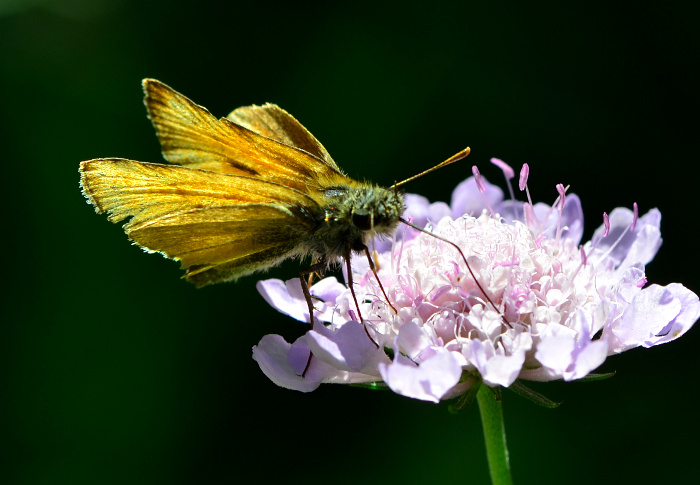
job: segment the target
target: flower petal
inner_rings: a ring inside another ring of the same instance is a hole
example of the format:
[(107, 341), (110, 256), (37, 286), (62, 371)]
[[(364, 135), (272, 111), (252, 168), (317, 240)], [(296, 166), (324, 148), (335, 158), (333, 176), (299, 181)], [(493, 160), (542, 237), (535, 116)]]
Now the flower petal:
[[(301, 282), (299, 278), (294, 278), (283, 282), (278, 279), (259, 280), (256, 287), (265, 300), (274, 308), (283, 313), (305, 323), (310, 323), (308, 306), (301, 287)], [(344, 317), (335, 312), (333, 307), (342, 294), (347, 293), (348, 289), (345, 285), (339, 283), (335, 277), (328, 277), (320, 280), (310, 288), (310, 294), (319, 299), (313, 303), (317, 312), (313, 315), (321, 321), (333, 321), (335, 316), (339, 321), (346, 321)]]
[(508, 387), (516, 380), (522, 368), (525, 358), (525, 351), (519, 350), (510, 355), (505, 355), (497, 353), (490, 341), (473, 340), (465, 349), (466, 355), (468, 359), (477, 369), (481, 375), (483, 380), (487, 385)]
[(394, 361), (390, 364), (379, 364), (379, 370), (383, 379), (394, 392), (409, 397), (437, 403), (452, 387), (458, 384), (462, 373), (461, 367), (451, 352), (444, 350), (437, 353), (430, 358), (417, 365), (399, 353), (395, 354)]
[(602, 225), (596, 230), (592, 239), (592, 243), (597, 246), (597, 252), (605, 255), (612, 260), (619, 271), (623, 271), (637, 263), (644, 265), (648, 263), (653, 259), (662, 243), (660, 235), (660, 221), (661, 215), (657, 209), (652, 209), (638, 220), (634, 231), (629, 230), (634, 217), (633, 211), (626, 208), (615, 208), (609, 216), (610, 226), (609, 235), (602, 237), (606, 228)]
[(321, 325), (317, 325), (315, 330), (308, 333), (309, 338), (308, 342), (314, 357), (328, 364), (337, 369), (374, 375), (379, 378), (377, 369), (379, 362), (391, 362), (382, 349), (377, 347), (373, 341), (369, 338), (362, 323), (351, 321), (344, 324), (339, 329), (334, 329)]
[(499, 188), (489, 183), (484, 178), (485, 190), (483, 196), (479, 191), (474, 177), (470, 177), (458, 185), (453, 192), (451, 198), (452, 218), (456, 219), (466, 214), (478, 217), (487, 206), (484, 201), (484, 196), (488, 200), (491, 206), (497, 206), (503, 199), (503, 191)]
[(275, 309), (300, 321), (309, 323), (308, 307), (301, 288), (299, 278), (284, 281), (277, 279), (271, 279), (258, 281), (256, 287), (265, 300)]
[(419, 325), (412, 321), (410, 321), (401, 326), (397, 340), (397, 345), (401, 352), (414, 360), (425, 348), (431, 345), (432, 341)]
[(607, 356), (608, 344), (605, 340), (599, 340), (595, 341), (588, 341), (583, 348), (579, 349), (575, 352), (575, 358), (573, 367), (564, 376), (564, 380), (569, 381), (579, 379), (584, 377), (604, 363)]
[(612, 324), (611, 329), (609, 354), (619, 353), (638, 346), (649, 347), (670, 341), (681, 336), (690, 328), (700, 315), (700, 304), (696, 295), (680, 284), (674, 283), (664, 287), (657, 285), (652, 285), (641, 290), (624, 313), (621, 319)]
[(253, 359), (257, 361), (264, 374), (273, 382), (279, 386), (289, 389), (307, 392), (315, 390), (321, 384), (321, 379), (315, 379), (300, 376), (295, 368), (299, 369), (300, 357), (303, 361), (302, 372), (308, 358), (308, 347), (305, 358), (301, 352), (291, 352), (294, 358), (291, 364), (289, 358), (292, 345), (288, 343), (280, 335), (266, 335), (260, 341), (258, 345), (253, 347)]

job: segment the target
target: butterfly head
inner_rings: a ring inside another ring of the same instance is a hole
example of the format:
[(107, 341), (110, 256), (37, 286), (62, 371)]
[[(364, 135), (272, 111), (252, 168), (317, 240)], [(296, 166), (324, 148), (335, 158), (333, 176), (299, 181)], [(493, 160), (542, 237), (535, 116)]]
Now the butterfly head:
[(395, 190), (377, 186), (369, 185), (353, 192), (349, 200), (349, 218), (354, 226), (361, 231), (370, 231), (380, 234), (388, 234), (395, 228), (404, 210), (404, 199), (403, 194)]

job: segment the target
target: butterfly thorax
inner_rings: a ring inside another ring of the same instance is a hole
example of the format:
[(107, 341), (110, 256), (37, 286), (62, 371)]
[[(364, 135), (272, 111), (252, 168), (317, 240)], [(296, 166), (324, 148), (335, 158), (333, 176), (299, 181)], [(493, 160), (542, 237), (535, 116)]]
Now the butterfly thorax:
[(343, 185), (327, 187), (323, 193), (321, 209), (316, 217), (316, 227), (309, 243), (309, 249), (318, 256), (330, 260), (344, 257), (348, 250), (360, 252), (371, 239), (377, 235), (388, 235), (394, 230), (404, 209), (404, 196), (399, 191), (365, 183), (356, 183), (356, 185)]

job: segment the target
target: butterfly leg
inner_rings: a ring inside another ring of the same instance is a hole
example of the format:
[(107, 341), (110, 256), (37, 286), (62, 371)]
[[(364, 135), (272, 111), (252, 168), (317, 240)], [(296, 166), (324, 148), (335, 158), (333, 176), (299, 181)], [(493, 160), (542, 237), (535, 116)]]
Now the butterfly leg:
[(398, 313), (395, 307), (392, 305), (378, 276), (375, 267), (375, 265), (372, 259), (367, 246), (363, 244), (363, 250), (368, 260), (369, 265), (378, 283), (386, 302), (389, 306), (394, 312), (396, 314)]
[[(312, 265), (308, 268), (300, 272), (300, 280), (303, 293), (309, 309), (309, 316), (311, 327), (313, 330), (314, 322), (314, 309), (312, 301), (312, 297), (309, 290), (312, 278), (314, 273), (321, 271), (327, 268), (327, 262), (322, 259)], [(306, 274), (310, 276), (307, 282), (305, 278)]]
[[(378, 348), (380, 348), (378, 344), (370, 334), (367, 328), (367, 326), (362, 317), (358, 301), (355, 294), (353, 280), (351, 264), (351, 250), (349, 246), (344, 257), (346, 262), (347, 274), (347, 282), (351, 292), (358, 313), (358, 317), (360, 321), (363, 325), (365, 332), (368, 337), (374, 344)], [(373, 261), (372, 263), (370, 259), (370, 266), (373, 266)], [(366, 251), (366, 245), (365, 248)]]
[[(321, 260), (308, 268), (300, 272), (300, 281), (303, 293), (309, 309), (309, 318), (312, 331), (313, 330), (315, 321), (314, 316), (314, 308), (311, 295), (309, 290), (314, 273), (323, 270), (327, 267), (327, 263), (325, 260)], [(307, 362), (301, 376), (304, 378), (310, 366), (313, 355), (310, 351)], [(309, 274), (309, 279), (304, 278)]]

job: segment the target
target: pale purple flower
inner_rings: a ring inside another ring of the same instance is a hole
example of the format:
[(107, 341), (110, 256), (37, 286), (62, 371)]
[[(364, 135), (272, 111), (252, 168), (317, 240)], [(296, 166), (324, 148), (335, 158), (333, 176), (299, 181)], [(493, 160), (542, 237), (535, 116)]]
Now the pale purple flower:
[[(590, 241), (580, 245), (584, 226), (580, 199), (558, 184), (559, 199), (553, 205), (503, 201), (503, 192), (484, 180), (481, 192), (472, 176), (455, 189), (451, 206), (430, 203), (419, 196), (407, 196), (407, 218), (461, 247), (479, 284), (475, 282), (460, 254), (449, 243), (406, 227), (399, 227), (392, 241), (375, 244), (378, 275), (397, 314), (387, 304), (364, 255), (352, 258), (353, 279), (364, 323), (358, 323), (349, 289), (334, 278), (325, 278), (311, 287), (317, 318), (322, 321), (291, 345), (276, 335), (265, 336), (252, 352), (265, 374), (279, 386), (309, 392), (322, 383), (383, 383), (395, 392), (413, 398), (436, 402), (460, 395), (479, 380), (489, 386), (509, 386), (517, 379), (544, 381), (559, 379), (567, 381), (583, 378), (600, 366), (608, 356), (639, 346), (649, 347), (673, 340), (684, 334), (700, 316), (700, 302), (695, 294), (678, 283), (648, 286), (643, 267), (652, 260), (661, 244), (659, 211), (654, 208), (639, 218), (635, 209), (618, 208), (612, 211)], [(270, 280), (258, 282), (259, 290), (271, 305), (296, 319), (308, 322), (308, 309), (297, 278), (286, 282)], [(301, 377), (312, 353), (307, 372)]]

